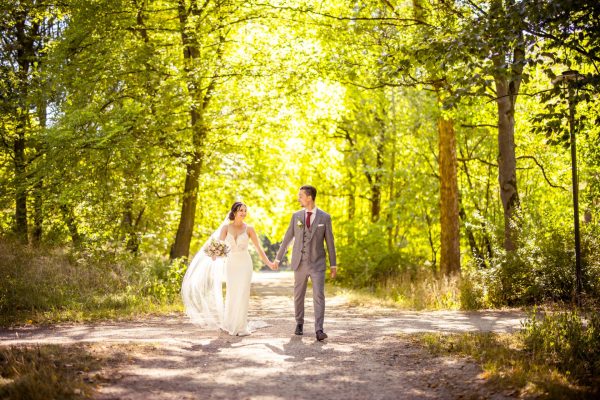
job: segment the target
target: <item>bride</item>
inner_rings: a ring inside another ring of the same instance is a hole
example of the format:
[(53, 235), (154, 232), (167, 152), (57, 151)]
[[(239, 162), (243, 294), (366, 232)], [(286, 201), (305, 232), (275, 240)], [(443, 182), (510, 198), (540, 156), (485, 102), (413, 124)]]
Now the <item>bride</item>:
[[(248, 244), (251, 239), (261, 259), (269, 268), (273, 269), (274, 265), (267, 257), (259, 242), (257, 233), (253, 227), (244, 223), (247, 213), (247, 206), (241, 202), (235, 202), (225, 222), (214, 233), (195, 256), (189, 266), (183, 279), (181, 293), (186, 313), (195, 324), (212, 329), (220, 328), (232, 335), (244, 336), (251, 333), (247, 318), (250, 294), (250, 286), (253, 268), (252, 260), (248, 251)], [(210, 257), (203, 251), (213, 238), (224, 241), (229, 245), (230, 251), (226, 257)], [(222, 284), (224, 274), (226, 286), (225, 304), (223, 306)]]

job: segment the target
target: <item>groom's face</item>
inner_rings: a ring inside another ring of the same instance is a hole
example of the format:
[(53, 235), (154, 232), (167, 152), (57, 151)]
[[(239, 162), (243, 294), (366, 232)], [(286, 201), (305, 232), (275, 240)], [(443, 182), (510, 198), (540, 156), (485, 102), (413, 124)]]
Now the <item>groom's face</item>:
[(299, 203), (300, 203), (303, 208), (307, 206), (311, 200), (311, 197), (306, 194), (304, 190), (300, 190), (298, 196)]

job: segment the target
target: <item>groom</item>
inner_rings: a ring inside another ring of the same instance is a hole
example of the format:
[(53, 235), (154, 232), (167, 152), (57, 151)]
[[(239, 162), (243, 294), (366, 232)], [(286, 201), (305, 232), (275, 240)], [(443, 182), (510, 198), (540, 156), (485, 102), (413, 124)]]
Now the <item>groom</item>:
[(313, 296), (316, 338), (321, 341), (328, 337), (323, 330), (325, 303), (324, 287), (326, 266), (324, 241), (327, 245), (332, 278), (336, 277), (336, 255), (330, 215), (314, 206), (317, 192), (313, 186), (305, 185), (300, 188), (298, 198), (303, 210), (294, 213), (275, 260), (275, 269), (277, 269), (281, 260), (284, 256), (292, 240), (295, 239), (292, 251), (292, 257), (291, 266), (294, 271), (294, 299), (296, 326), (295, 335), (303, 335), (304, 313), (304, 301), (309, 276), (313, 286)]

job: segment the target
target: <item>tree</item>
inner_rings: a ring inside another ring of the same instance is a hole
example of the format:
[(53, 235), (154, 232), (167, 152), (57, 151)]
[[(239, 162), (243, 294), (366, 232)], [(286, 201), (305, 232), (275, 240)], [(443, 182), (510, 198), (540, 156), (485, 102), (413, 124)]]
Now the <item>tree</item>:
[[(452, 91), (445, 69), (445, 61), (441, 61), (441, 54), (433, 54), (425, 52), (427, 59), (425, 64), (427, 75), (421, 79), (434, 88), (441, 108), (437, 121), (439, 150), (438, 161), (440, 185), (440, 223), (441, 231), (440, 270), (445, 275), (460, 274), (460, 237), (459, 204), (458, 171), (456, 150), (457, 146), (453, 121), (444, 109), (448, 107), (444, 100), (449, 97), (447, 93)], [(427, 23), (430, 18), (424, 3), (419, 0), (413, 0), (413, 11), (415, 20), (421, 21), (425, 24), (421, 27), (423, 35), (417, 35), (417, 41), (424, 40), (435, 35), (429, 28)], [(419, 53), (415, 53), (416, 58), (420, 58)], [(433, 51), (440, 50), (434, 47)], [(438, 40), (444, 41), (443, 37)]]
[(0, 45), (2, 57), (0, 61), (0, 72), (2, 84), (0, 84), (0, 114), (2, 143), (13, 162), (13, 172), (12, 187), (14, 191), (14, 229), (17, 237), (23, 242), (27, 242), (29, 231), (29, 194), (33, 193), (33, 239), (36, 243), (41, 239), (43, 222), (42, 205), (42, 187), (43, 177), (39, 174), (33, 178), (33, 163), (44, 154), (43, 138), (46, 121), (47, 94), (45, 84), (45, 60), (46, 46), (56, 33), (55, 29), (56, 15), (59, 11), (58, 7), (45, 1), (19, 1), (15, 4), (4, 3), (0, 8)]

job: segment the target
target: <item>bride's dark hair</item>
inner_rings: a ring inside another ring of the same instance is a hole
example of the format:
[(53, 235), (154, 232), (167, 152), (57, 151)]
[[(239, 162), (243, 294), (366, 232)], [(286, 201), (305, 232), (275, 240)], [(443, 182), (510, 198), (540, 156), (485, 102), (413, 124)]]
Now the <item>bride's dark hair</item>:
[(243, 206), (245, 206), (245, 204), (241, 202), (236, 202), (232, 205), (231, 210), (228, 216), (229, 220), (233, 221), (235, 219), (235, 215), (238, 210)]

